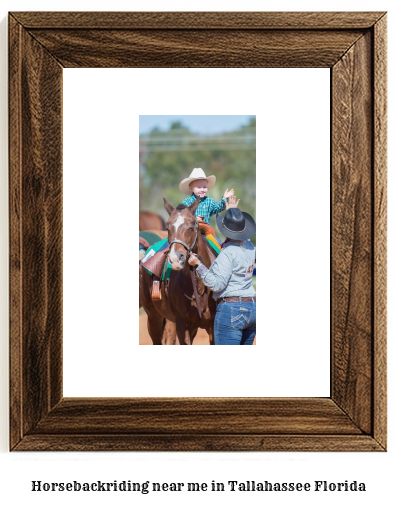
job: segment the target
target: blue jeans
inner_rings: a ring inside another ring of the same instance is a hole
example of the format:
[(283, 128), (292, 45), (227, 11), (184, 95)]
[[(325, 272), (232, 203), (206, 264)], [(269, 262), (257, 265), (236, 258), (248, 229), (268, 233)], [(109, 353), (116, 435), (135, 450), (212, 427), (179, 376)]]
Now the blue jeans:
[(218, 304), (215, 318), (214, 329), (214, 333), (215, 345), (252, 345), (256, 334), (256, 302), (238, 302), (234, 303), (222, 303)]

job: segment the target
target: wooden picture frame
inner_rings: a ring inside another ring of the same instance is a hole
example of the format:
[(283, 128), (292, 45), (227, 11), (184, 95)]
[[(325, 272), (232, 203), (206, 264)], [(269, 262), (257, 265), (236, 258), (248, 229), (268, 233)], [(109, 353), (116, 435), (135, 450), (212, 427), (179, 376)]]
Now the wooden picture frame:
[[(10, 234), (10, 450), (27, 451), (382, 451), (386, 450), (386, 14), (382, 12), (355, 13), (249, 13), (154, 13), (15, 12), (9, 14)], [(327, 67), (331, 69), (331, 379), (331, 396), (324, 398), (62, 398), (62, 69), (66, 67)]]

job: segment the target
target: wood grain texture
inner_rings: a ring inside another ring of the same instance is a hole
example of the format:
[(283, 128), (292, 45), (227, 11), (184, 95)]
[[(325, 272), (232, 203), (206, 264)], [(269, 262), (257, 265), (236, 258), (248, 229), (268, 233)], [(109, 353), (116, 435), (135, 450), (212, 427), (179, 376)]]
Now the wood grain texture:
[(387, 283), (387, 157), (387, 21), (385, 15), (374, 26), (374, 143), (374, 222), (373, 226), (374, 234), (374, 339), (374, 437), (382, 446), (386, 447), (387, 437), (387, 426), (386, 422), (387, 404), (386, 386), (387, 378), (386, 338), (387, 334), (387, 307), (386, 303)]
[[(386, 447), (386, 62), (386, 21), (383, 13), (195, 13), (119, 13), (15, 13), (10, 15), (10, 272), (10, 447), (14, 450), (30, 450), (293, 451), (384, 451)], [(332, 380), (331, 399), (248, 399), (140, 399), (62, 399), (62, 71), (62, 67), (150, 66), (169, 67), (332, 66)]]
[(371, 28), (385, 12), (241, 12), (99, 12), (13, 12), (12, 14), (25, 28), (66, 29), (77, 28), (86, 30), (94, 28), (133, 29), (189, 29), (193, 28), (202, 30), (217, 29), (283, 29), (331, 29), (335, 30), (346, 29), (358, 30)]
[(332, 312), (333, 366), (332, 398), (369, 434), (372, 429), (372, 331), (372, 260), (372, 134), (372, 99), (371, 33), (367, 33), (334, 67), (332, 73), (333, 114), (332, 119)]
[(176, 452), (180, 451), (193, 452), (344, 452), (382, 451), (383, 450), (372, 437), (363, 435), (344, 436), (336, 435), (328, 436), (307, 435), (269, 436), (262, 433), (258, 435), (202, 435), (196, 437), (190, 433), (178, 435), (125, 435), (115, 433), (111, 435), (94, 436), (90, 434), (72, 435), (27, 435), (15, 449), (17, 451), (69, 451), (73, 452), (108, 451)]
[[(187, 30), (83, 30), (32, 30), (28, 31), (65, 67), (191, 67), (238, 67), (249, 68), (272, 67), (331, 67), (363, 34), (359, 31), (302, 31), (226, 30), (203, 31), (191, 28)], [(287, 46), (289, 51), (283, 51)]]
[(35, 428), (33, 434), (77, 434), (88, 433), (92, 435), (101, 435), (115, 433), (122, 434), (147, 434), (170, 435), (185, 434), (188, 428), (192, 435), (222, 434), (235, 435), (261, 434), (266, 427), (266, 434), (280, 435), (295, 434), (305, 435), (316, 434), (362, 434), (362, 432), (340, 408), (331, 400), (324, 398), (247, 399), (243, 398), (192, 398), (94, 399), (72, 399), (63, 399)]
[(21, 137), (21, 102), (20, 91), (22, 27), (11, 17), (9, 23), (9, 152), (9, 214), (10, 218), (9, 229), (10, 244), (9, 251), (10, 291), (10, 447), (14, 447), (23, 437), (22, 393), (22, 349), (23, 345), (22, 334), (22, 230), (21, 203), (21, 170), (22, 162), (20, 141)]
[[(61, 120), (62, 68), (26, 31), (18, 29), (13, 22), (10, 26), (10, 47), (18, 47), (20, 58), (15, 51), (15, 61), (12, 66), (12, 76), (15, 82), (10, 91), (10, 109), (11, 113), (10, 138), (12, 149), (10, 153), (10, 166), (12, 174), (10, 185), (12, 224), (11, 231), (11, 268), (13, 284), (11, 289), (17, 298), (11, 309), (11, 357), (19, 356), (19, 365), (14, 358), (12, 368), (16, 367), (15, 378), (12, 370), (11, 407), (11, 420), (21, 418), (23, 435), (30, 432), (38, 422), (62, 397), (62, 165), (62, 127)], [(19, 385), (14, 384), (16, 378)]]

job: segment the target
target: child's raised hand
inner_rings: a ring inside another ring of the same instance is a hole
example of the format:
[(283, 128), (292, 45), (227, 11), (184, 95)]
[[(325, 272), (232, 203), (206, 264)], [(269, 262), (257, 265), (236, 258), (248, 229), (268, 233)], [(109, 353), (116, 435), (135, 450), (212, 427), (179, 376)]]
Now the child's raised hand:
[(231, 189), (230, 192), (227, 188), (226, 191), (225, 191), (223, 196), (226, 200), (227, 199), (233, 195), (234, 195), (234, 189)]
[(231, 208), (237, 208), (240, 201), (240, 199), (239, 198), (236, 202), (237, 197), (234, 195), (232, 195), (226, 203), (226, 210), (230, 209)]

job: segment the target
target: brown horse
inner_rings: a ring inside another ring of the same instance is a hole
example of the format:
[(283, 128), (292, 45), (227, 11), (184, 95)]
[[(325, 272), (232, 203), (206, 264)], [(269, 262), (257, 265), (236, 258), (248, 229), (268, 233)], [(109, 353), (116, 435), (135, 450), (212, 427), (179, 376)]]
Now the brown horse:
[(164, 199), (164, 207), (170, 215), (166, 225), (170, 247), (169, 254), (169, 261), (173, 270), (166, 290), (163, 282), (161, 289), (161, 300), (151, 301), (152, 278), (140, 265), (140, 303), (144, 308), (148, 316), (148, 330), (154, 344), (172, 344), (172, 322), (175, 326), (176, 334), (181, 345), (192, 344), (199, 327), (206, 330), (210, 338), (210, 344), (214, 344), (214, 338), (213, 327), (216, 310), (216, 304), (210, 291), (206, 305), (204, 296), (205, 288), (200, 278), (194, 275), (197, 292), (200, 296), (197, 302), (194, 296), (195, 292), (191, 275), (191, 268), (187, 260), (190, 252), (196, 253), (201, 256), (208, 269), (216, 257), (201, 233), (195, 215), (199, 200), (198, 198), (191, 206), (180, 205), (175, 208)]
[(139, 268), (139, 308), (143, 307), (147, 315), (147, 323), (148, 331), (154, 345), (174, 345), (177, 343), (175, 318), (170, 319), (171, 313), (170, 307), (166, 304), (164, 309), (159, 307), (158, 302), (153, 302), (151, 298), (151, 290), (153, 281), (151, 276), (144, 270), (140, 263)]
[(155, 229), (153, 230), (158, 230), (165, 231), (165, 223), (162, 217), (155, 213), (147, 211), (139, 211), (139, 230), (142, 231)]

